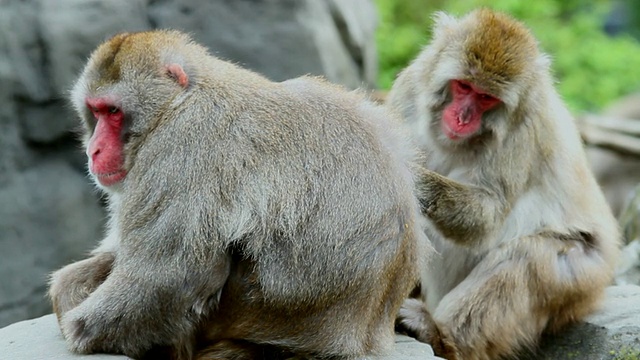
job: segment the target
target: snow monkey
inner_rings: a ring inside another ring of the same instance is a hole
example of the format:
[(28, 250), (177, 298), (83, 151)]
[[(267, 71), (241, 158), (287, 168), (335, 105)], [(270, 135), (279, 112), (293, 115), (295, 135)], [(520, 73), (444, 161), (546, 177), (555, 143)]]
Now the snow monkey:
[(52, 275), (50, 294), (63, 335), (72, 351), (80, 353), (106, 352), (124, 354), (133, 358), (210, 359), (273, 359), (291, 357), (315, 357), (325, 359), (349, 359), (385, 351), (394, 344), (394, 322), (399, 308), (419, 279), (419, 255), (428, 247), (412, 169), (414, 153), (389, 110), (369, 102), (361, 95), (312, 77), (303, 77), (278, 83), (214, 57), (186, 35), (172, 30), (118, 34), (95, 49), (72, 92), (72, 102), (82, 121), (89, 172), (107, 196), (110, 215), (106, 237), (88, 259), (68, 265)]
[(388, 102), (404, 119), (423, 155), (423, 170), (418, 183), (422, 209), (427, 218), (427, 233), (439, 254), (421, 272), (421, 298), (407, 300), (400, 311), (399, 321), (420, 340), (430, 343), (440, 355), (452, 359), (493, 359), (516, 354), (521, 348), (534, 346), (543, 331), (556, 331), (566, 324), (579, 320), (594, 310), (612, 278), (619, 238), (616, 222), (587, 164), (582, 144), (573, 119), (554, 88), (548, 57), (539, 50), (536, 39), (524, 25), (504, 14), (481, 8), (459, 19), (439, 12), (436, 16), (433, 40), (400, 75), (390, 91)]

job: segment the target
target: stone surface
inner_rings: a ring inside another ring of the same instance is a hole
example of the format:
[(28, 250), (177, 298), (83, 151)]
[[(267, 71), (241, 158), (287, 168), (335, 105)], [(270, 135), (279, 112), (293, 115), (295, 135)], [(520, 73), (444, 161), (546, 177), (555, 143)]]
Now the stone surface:
[[(23, 321), (0, 329), (0, 359), (23, 360), (120, 360), (131, 359), (127, 357), (102, 354), (84, 355), (72, 355), (68, 350), (60, 332), (54, 315), (47, 315), (36, 319)], [(436, 360), (441, 358), (434, 356), (430, 346), (418, 342), (411, 338), (404, 336), (397, 336), (396, 347), (393, 352), (385, 356), (367, 358), (367, 360)]]
[(221, 0), (2, 0), (0, 4), (0, 141), (0, 326), (24, 319), (42, 315), (51, 311), (45, 296), (47, 274), (68, 262), (82, 258), (101, 237), (104, 214), (99, 206), (99, 194), (89, 183), (84, 168), (85, 158), (72, 131), (78, 123), (66, 99), (68, 92), (90, 53), (99, 43), (117, 32), (145, 30), (159, 27), (180, 29), (190, 33), (215, 54), (262, 73), (274, 80), (281, 80), (305, 74), (325, 75), (332, 81), (351, 87), (374, 85), (377, 65), (374, 32), (377, 21), (373, 0), (239, 0), (235, 1)]
[[(625, 239), (629, 242), (636, 240), (640, 240), (640, 183), (631, 191), (626, 200), (626, 202), (619, 217), (619, 222)], [(640, 263), (638, 263), (639, 267)]]
[(640, 239), (636, 238), (637, 239), (631, 242), (623, 248), (616, 275), (616, 283), (622, 285), (629, 284), (633, 284), (635, 285), (640, 284)]
[(0, 323), (5, 324), (39, 314), (51, 312), (50, 307), (45, 298), (47, 275), (51, 270), (71, 261), (78, 260), (86, 254), (91, 246), (96, 244), (96, 236), (101, 232), (101, 221), (96, 221), (105, 217), (102, 209), (96, 201), (92, 188), (71, 166), (60, 160), (51, 160), (17, 173), (0, 188), (0, 204), (10, 204), (10, 206), (0, 206), (0, 270), (3, 274), (0, 284)]
[(619, 154), (611, 150), (594, 147), (587, 147), (586, 154), (597, 181), (601, 186), (604, 194), (616, 217), (619, 217), (634, 189), (640, 182), (640, 160), (636, 157)]
[(245, 67), (258, 71), (277, 81), (306, 74), (324, 75), (331, 81), (353, 87), (374, 85), (377, 72), (377, 62), (374, 33), (377, 19), (373, 2), (369, 0), (354, 0), (348, 1), (332, 0), (228, 1), (218, 0), (212, 1), (176, 0), (155, 2), (147, 8), (149, 26), (180, 29), (192, 33), (198, 41), (209, 47), (214, 55), (234, 61)]
[[(633, 284), (640, 285), (640, 157), (617, 153), (611, 150), (594, 147), (589, 147), (586, 152), (597, 180), (603, 190), (604, 194), (614, 213), (618, 217), (624, 238), (625, 243), (616, 273), (616, 284)], [(618, 100), (603, 111), (603, 115), (616, 118), (636, 119), (640, 121), (640, 93), (634, 93)]]
[(610, 359), (615, 360), (629, 360), (640, 359), (640, 287), (635, 285), (623, 285), (609, 287), (606, 292), (606, 298), (600, 310), (586, 319), (586, 321), (567, 329), (560, 334), (545, 336), (542, 342), (540, 350), (534, 355), (525, 359), (531, 360), (560, 359), (600, 360)]
[[(571, 327), (560, 333), (553, 336), (545, 336), (537, 353), (524, 354), (518, 359), (527, 360), (552, 360), (569, 359), (592, 360), (631, 360), (640, 358), (640, 285), (611, 286), (606, 291), (606, 297), (600, 310), (588, 317), (586, 321)], [(122, 356), (95, 355), (87, 356), (72, 355), (68, 352), (53, 315), (48, 315), (37, 319), (24, 321), (0, 329), (0, 358), (13, 360), (78, 359), (96, 360), (105, 359), (128, 359)], [(395, 350), (386, 356), (372, 358), (368, 360), (426, 360), (437, 359), (428, 345), (420, 343), (406, 336), (397, 336)]]
[(105, 360), (128, 359), (127, 357), (121, 356), (98, 354), (87, 356), (79, 356), (70, 354), (59, 330), (55, 315), (47, 315), (36, 319), (19, 322), (11, 325), (0, 330), (0, 355), (3, 359), (22, 360), (55, 360), (70, 359)]
[[(640, 157), (616, 153), (612, 150), (593, 147), (587, 148), (587, 156), (592, 166), (592, 170), (603, 189), (604, 193), (616, 216), (620, 215), (632, 194), (634, 189), (640, 182)], [(634, 93), (618, 100), (602, 111), (602, 115), (606, 117), (634, 119), (640, 120), (640, 93)], [(629, 241), (634, 240), (631, 237)]]

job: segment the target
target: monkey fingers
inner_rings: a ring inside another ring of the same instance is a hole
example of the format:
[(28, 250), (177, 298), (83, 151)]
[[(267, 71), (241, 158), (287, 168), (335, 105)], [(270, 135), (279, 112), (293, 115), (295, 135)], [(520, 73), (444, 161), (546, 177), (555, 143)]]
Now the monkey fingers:
[(48, 294), (52, 302), (54, 312), (60, 321), (61, 317), (82, 302), (101, 284), (104, 282), (111, 270), (115, 257), (113, 253), (99, 253), (92, 257), (69, 265), (59, 270), (52, 274), (50, 284), (50, 289)]
[(419, 195), (422, 211), (433, 223), (439, 232), (452, 241), (463, 246), (474, 246), (481, 245), (487, 242), (487, 237), (493, 233), (494, 228), (500, 226), (502, 223), (507, 205), (499, 196), (486, 189), (475, 186), (465, 185), (428, 170), (420, 172)]
[(401, 329), (408, 331), (409, 334), (420, 341), (431, 345), (435, 353), (449, 360), (457, 360), (461, 358), (450, 335), (445, 333), (432, 317), (423, 301), (411, 298), (406, 300), (399, 312), (398, 319)]
[[(206, 312), (205, 305), (208, 296), (202, 295), (206, 292), (214, 293), (221, 288), (227, 276), (228, 268), (224, 258), (220, 258), (219, 273), (209, 273), (205, 276), (196, 269), (192, 269), (187, 266), (180, 269), (165, 269), (162, 263), (144, 269), (136, 268), (134, 263), (119, 263), (105, 281), (85, 301), (62, 317), (60, 326), (71, 350), (80, 353), (88, 353), (101, 352), (123, 354), (135, 358), (140, 358), (155, 347), (166, 347), (169, 352), (182, 353), (191, 351), (182, 349), (190, 347), (195, 331), (196, 322), (194, 318), (203, 315), (196, 312)], [(187, 272), (195, 279), (187, 284), (183, 282)], [(156, 278), (148, 278), (148, 273), (156, 274)], [(181, 291), (169, 290), (180, 287)]]

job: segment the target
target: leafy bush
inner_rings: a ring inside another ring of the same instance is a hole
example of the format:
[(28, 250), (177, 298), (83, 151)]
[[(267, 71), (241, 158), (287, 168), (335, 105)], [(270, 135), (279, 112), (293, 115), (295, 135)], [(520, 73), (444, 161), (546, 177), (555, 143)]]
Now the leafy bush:
[(478, 7), (488, 7), (508, 13), (524, 22), (533, 32), (540, 42), (541, 48), (553, 58), (553, 69), (558, 82), (558, 89), (573, 111), (594, 111), (625, 94), (640, 90), (640, 43), (628, 35), (609, 37), (603, 31), (603, 24), (612, 2), (605, 0), (538, 0), (532, 1), (510, 0), (441, 0), (437, 1), (417, 0), (375, 0), (381, 20), (377, 35), (380, 66), (379, 86), (388, 90), (399, 71), (415, 56), (422, 46), (426, 45), (430, 37), (431, 15), (435, 10), (443, 10), (460, 16)]

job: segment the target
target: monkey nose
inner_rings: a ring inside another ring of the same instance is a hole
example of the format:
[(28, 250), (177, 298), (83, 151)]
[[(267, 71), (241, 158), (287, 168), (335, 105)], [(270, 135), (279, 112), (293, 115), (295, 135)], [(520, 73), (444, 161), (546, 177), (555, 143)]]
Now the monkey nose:
[(458, 125), (465, 125), (469, 123), (470, 121), (470, 120), (469, 116), (466, 116), (462, 114), (458, 115)]
[(101, 153), (100, 148), (97, 148), (92, 151), (88, 151), (87, 156), (93, 161), (95, 161), (97, 156)]
[(469, 108), (464, 108), (463, 110), (458, 113), (458, 118), (457, 116), (458, 124), (459, 125), (465, 125), (471, 122), (471, 112)]

